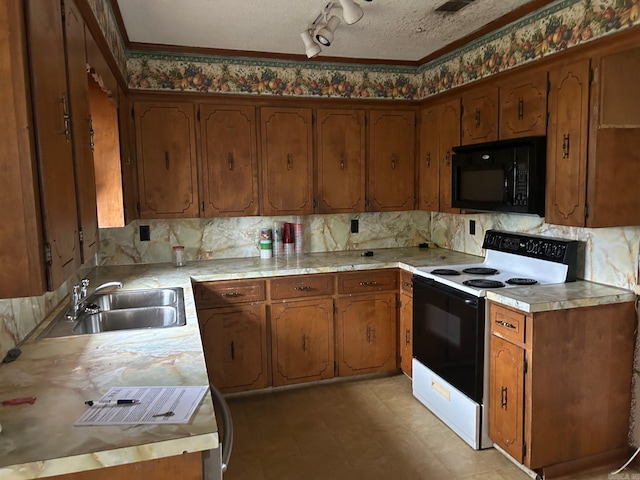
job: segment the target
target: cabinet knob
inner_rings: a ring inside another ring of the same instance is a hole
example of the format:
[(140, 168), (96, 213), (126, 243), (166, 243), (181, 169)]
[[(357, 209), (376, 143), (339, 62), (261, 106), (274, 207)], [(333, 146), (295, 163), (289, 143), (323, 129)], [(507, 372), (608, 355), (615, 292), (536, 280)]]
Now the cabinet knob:
[(481, 121), (481, 113), (480, 109), (476, 109), (475, 114), (475, 126), (476, 128), (480, 127)]
[(170, 168), (170, 161), (169, 152), (167, 151), (165, 151), (165, 166), (166, 170), (169, 170)]
[(445, 165), (448, 166), (450, 165), (450, 150), (447, 150), (445, 156)]
[(430, 167), (430, 163), (431, 161), (430, 157), (430, 153), (429, 151), (426, 155), (425, 159), (425, 163), (426, 167)]
[(367, 342), (370, 343), (372, 342), (372, 330), (371, 326), (367, 326)]
[(305, 352), (306, 352), (306, 336), (304, 333), (302, 336), (302, 351)]
[(89, 145), (92, 152), (94, 152), (95, 142), (95, 132), (93, 128), (92, 119), (90, 115), (87, 120), (89, 127), (89, 139), (90, 137)]
[(64, 127), (61, 133), (65, 135), (65, 141), (70, 143), (71, 139), (70, 116), (68, 98), (66, 93), (62, 93), (60, 100), (63, 108), (63, 125)]
[(407, 347), (410, 343), (410, 330), (408, 329), (406, 329), (405, 334), (405, 345), (407, 345)]
[(396, 168), (396, 155), (394, 154), (392, 154), (391, 159), (391, 168), (394, 169)]
[(413, 287), (412, 283), (408, 282), (403, 282), (403, 286), (407, 287), (408, 288), (412, 289)]
[(230, 346), (231, 359), (234, 360), (235, 358), (235, 352), (234, 343), (235, 342), (231, 341)]
[(228, 166), (229, 170), (233, 170), (234, 166), (234, 161), (233, 154), (234, 153), (230, 152), (228, 154)]
[(345, 154), (343, 153), (341, 153), (340, 158), (340, 166), (341, 170), (344, 170), (345, 168)]
[(292, 168), (292, 155), (293, 154), (289, 153), (287, 155), (287, 170), (291, 170)]

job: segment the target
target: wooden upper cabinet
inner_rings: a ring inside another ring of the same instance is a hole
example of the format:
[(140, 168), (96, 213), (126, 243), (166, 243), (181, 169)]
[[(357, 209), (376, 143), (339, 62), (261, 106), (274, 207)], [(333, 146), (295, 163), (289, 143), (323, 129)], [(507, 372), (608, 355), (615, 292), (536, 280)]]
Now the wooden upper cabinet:
[(64, 1), (65, 15), (64, 29), (65, 33), (70, 107), (73, 144), (73, 150), (78, 206), (78, 211), (81, 233), (82, 258), (84, 262), (90, 259), (97, 250), (98, 246), (98, 218), (96, 204), (96, 182), (94, 168), (93, 145), (93, 131), (88, 96), (88, 80), (86, 69), (85, 29), (83, 20), (73, 0)]
[(65, 57), (61, 3), (57, 0), (31, 0), (26, 3), (28, 41), (30, 45), (31, 77), (33, 116), (37, 133), (36, 144), (39, 167), (45, 242), (49, 245), (48, 274), (49, 289), (56, 289), (77, 270), (81, 264), (71, 131), (70, 106), (65, 67)]
[(547, 139), (547, 170), (545, 219), (547, 223), (577, 226), (585, 226), (586, 190), (587, 144), (589, 88), (589, 74), (590, 64), (588, 59), (565, 65), (560, 65), (551, 71), (549, 77), (550, 86), (548, 102), (549, 120)]
[(461, 128), (460, 123), (460, 99), (455, 99), (441, 105), (439, 114), (440, 122), (438, 135), (440, 139), (439, 154), (439, 180), (440, 202), (440, 211), (448, 213), (460, 213), (460, 208), (452, 208), (452, 162), (453, 148), (460, 145)]
[(118, 121), (120, 144), (120, 152), (122, 175), (122, 183), (124, 215), (125, 225), (139, 218), (138, 203), (138, 187), (135, 148), (135, 124), (131, 117), (132, 103), (128, 100), (123, 91), (119, 89), (118, 100)]
[(462, 141), (462, 145), (481, 143), (498, 140), (498, 88), (494, 86), (484, 86), (465, 93), (462, 97), (462, 129), (461, 133)]
[(368, 211), (391, 211), (414, 210), (415, 200), (415, 113), (411, 111), (386, 111), (370, 110), (370, 132), (368, 196)]
[(185, 102), (135, 102), (136, 140), (138, 166), (140, 218), (167, 218), (198, 217), (199, 212), (195, 130), (195, 121), (194, 104)]
[(348, 213), (363, 212), (365, 208), (365, 175), (366, 135), (365, 114), (364, 110), (340, 110), (318, 109), (317, 131), (318, 193), (319, 200), (318, 213)]
[(591, 88), (591, 103), (587, 192), (587, 202), (589, 214), (586, 220), (586, 227), (603, 227), (633, 225), (640, 225), (640, 189), (637, 184), (640, 177), (640, 97), (637, 93), (638, 80), (640, 76), (640, 46), (617, 52), (605, 54), (594, 60), (594, 76)]
[(546, 134), (547, 89), (547, 75), (546, 70), (528, 71), (522, 75), (508, 76), (500, 86), (500, 108), (499, 117), (500, 121), (499, 134), (500, 139), (507, 139), (531, 136), (542, 136)]
[(439, 134), (441, 109), (437, 106), (431, 106), (421, 110), (420, 115), (419, 141), (420, 147), (417, 165), (419, 178), (418, 185), (418, 205), (420, 210), (439, 211), (439, 159), (440, 139)]
[(256, 118), (255, 107), (248, 106), (218, 105), (200, 104), (201, 177), (202, 191), (205, 217), (229, 217), (255, 215), (259, 214), (258, 169), (256, 134)]
[(313, 214), (313, 141), (312, 110), (307, 108), (265, 107), (260, 112), (262, 156), (263, 213), (267, 215)]

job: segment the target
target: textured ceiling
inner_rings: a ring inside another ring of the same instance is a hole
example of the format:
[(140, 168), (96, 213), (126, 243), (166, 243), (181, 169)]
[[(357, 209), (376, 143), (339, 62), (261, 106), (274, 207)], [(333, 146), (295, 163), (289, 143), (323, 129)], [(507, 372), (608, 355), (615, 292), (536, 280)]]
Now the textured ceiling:
[[(320, 0), (117, 0), (129, 41), (136, 43), (304, 55), (304, 48), (299, 34), (309, 26), (329, 2)], [(345, 25), (340, 8), (334, 8), (333, 13), (342, 19), (331, 47), (324, 47), (318, 58), (324, 56), (365, 59), (416, 61), (424, 58), (454, 41), (472, 33), (494, 20), (526, 4), (532, 0), (477, 0), (454, 14), (434, 12), (445, 0), (374, 0), (370, 2), (357, 0), (364, 12), (364, 18), (352, 25)]]

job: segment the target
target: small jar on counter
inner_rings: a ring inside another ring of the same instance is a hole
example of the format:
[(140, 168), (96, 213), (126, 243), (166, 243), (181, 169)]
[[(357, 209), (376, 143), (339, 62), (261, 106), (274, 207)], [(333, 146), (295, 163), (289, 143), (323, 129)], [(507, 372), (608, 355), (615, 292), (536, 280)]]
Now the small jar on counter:
[(185, 264), (184, 246), (180, 245), (177, 245), (172, 247), (173, 255), (173, 260), (174, 266), (179, 267), (184, 266)]

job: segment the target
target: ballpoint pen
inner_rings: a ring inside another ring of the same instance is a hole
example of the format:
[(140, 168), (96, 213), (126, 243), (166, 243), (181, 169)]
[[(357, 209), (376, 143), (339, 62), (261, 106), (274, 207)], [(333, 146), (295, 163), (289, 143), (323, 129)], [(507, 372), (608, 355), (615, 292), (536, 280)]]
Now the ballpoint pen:
[(140, 403), (140, 400), (130, 399), (113, 399), (115, 400), (95, 401), (89, 400), (84, 403), (89, 406), (96, 406), (119, 405), (128, 405)]

